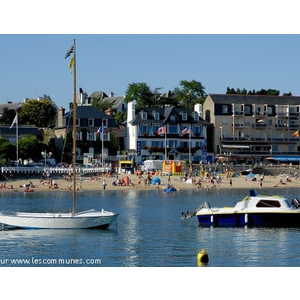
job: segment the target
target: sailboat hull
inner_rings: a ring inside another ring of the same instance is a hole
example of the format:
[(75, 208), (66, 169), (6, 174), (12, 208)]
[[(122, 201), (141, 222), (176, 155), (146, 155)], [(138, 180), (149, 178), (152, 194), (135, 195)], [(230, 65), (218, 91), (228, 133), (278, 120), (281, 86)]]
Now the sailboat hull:
[(37, 213), (15, 212), (0, 212), (0, 223), (10, 226), (19, 228), (36, 229), (77, 229), (100, 228), (104, 229), (109, 227), (116, 219), (118, 215), (114, 213), (105, 211), (88, 210), (90, 211), (84, 211), (73, 215), (70, 213)]

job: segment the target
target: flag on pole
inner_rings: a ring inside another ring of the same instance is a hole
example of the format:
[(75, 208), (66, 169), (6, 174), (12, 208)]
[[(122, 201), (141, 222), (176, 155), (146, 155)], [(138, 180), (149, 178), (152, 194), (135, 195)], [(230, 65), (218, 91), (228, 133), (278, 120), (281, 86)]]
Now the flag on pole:
[(13, 124), (17, 124), (18, 123), (18, 119), (17, 115), (18, 117), (17, 113), (10, 127), (10, 129), (15, 125)]
[(158, 129), (156, 134), (159, 135), (167, 133), (166, 132), (165, 125), (159, 128)]
[(75, 47), (73, 44), (70, 49), (66, 52), (65, 59), (71, 55), (71, 54), (75, 52)]
[(190, 134), (191, 132), (190, 128), (184, 128), (182, 131), (182, 135)]
[(72, 57), (69, 64), (69, 68), (71, 73), (72, 73), (72, 68), (74, 64), (74, 57)]
[(292, 137), (299, 137), (299, 130), (295, 132), (292, 134)]
[(102, 133), (102, 126), (100, 126), (96, 133), (98, 135), (100, 133)]

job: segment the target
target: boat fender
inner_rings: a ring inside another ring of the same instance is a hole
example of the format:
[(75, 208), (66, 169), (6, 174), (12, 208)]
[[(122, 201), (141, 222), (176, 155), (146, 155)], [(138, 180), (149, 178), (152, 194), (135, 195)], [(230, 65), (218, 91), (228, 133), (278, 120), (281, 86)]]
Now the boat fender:
[(197, 260), (198, 264), (207, 264), (209, 260), (209, 259), (208, 255), (204, 249), (202, 249), (197, 255)]
[(292, 199), (292, 205), (297, 208), (299, 208), (300, 207), (300, 203), (298, 199), (298, 197), (297, 199), (296, 197)]
[(248, 214), (245, 214), (245, 223), (247, 226), (248, 222)]
[(211, 223), (214, 223), (214, 217), (215, 216), (211, 215)]

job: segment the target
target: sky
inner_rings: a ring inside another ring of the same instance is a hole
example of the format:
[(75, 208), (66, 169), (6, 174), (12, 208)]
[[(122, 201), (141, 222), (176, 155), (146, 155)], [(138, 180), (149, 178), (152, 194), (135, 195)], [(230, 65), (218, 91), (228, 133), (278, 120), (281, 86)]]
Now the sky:
[(234, 88), (243, 88), (247, 90), (274, 89), (279, 90), (280, 94), (290, 92), (296, 96), (300, 95), (300, 35), (248, 34), (1, 34), (0, 80), (1, 84), (0, 95), (0, 103), (13, 102), (22, 102), (24, 98), (34, 99), (45, 94), (50, 96), (58, 107), (62, 106), (67, 108), (73, 98), (73, 78), (68, 66), (71, 57), (64, 58), (66, 52), (76, 39), (76, 49), (77, 91), (80, 87), (89, 95), (95, 91), (104, 91), (107, 95), (112, 91), (115, 95), (124, 96), (130, 83), (145, 82), (153, 90), (157, 88), (162, 92), (178, 87), (181, 80), (195, 80), (201, 82), (207, 94), (212, 93), (226, 93), (227, 87)]
[(153, 90), (160, 88), (161, 93), (178, 87), (181, 80), (197, 80), (204, 86), (206, 94), (215, 93), (226, 93), (227, 87), (250, 90), (271, 89), (279, 90), (281, 94), (290, 92), (296, 96), (300, 96), (300, 37), (297, 31), (298, 10), (294, 1), (287, 0), (283, 5), (281, 1), (273, 1), (271, 9), (268, 1), (264, 2), (256, 0), (240, 2), (236, 0), (206, 2), (202, 1), (187, 0), (183, 3), (176, 0), (171, 2), (154, 0), (143, 4), (136, 0), (121, 1), (117, 0), (110, 3), (98, 3), (88, 0), (71, 14), (71, 1), (58, 2), (54, 0), (48, 6), (40, 6), (38, 0), (18, 1), (0, 4), (0, 8), (3, 12), (0, 21), (0, 103), (13, 102), (21, 102), (26, 98), (35, 99), (46, 94), (59, 106), (68, 107), (73, 98), (73, 78), (68, 66), (71, 57), (64, 59), (66, 52), (76, 39), (77, 92), (80, 87), (89, 95), (96, 91), (112, 92), (119, 96), (124, 96), (130, 83), (144, 82)]

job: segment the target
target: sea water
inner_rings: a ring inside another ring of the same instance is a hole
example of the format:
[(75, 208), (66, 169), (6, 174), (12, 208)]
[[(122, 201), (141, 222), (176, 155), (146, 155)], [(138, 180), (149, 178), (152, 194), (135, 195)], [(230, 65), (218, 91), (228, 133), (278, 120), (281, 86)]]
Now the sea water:
[[(287, 267), (300, 266), (300, 228), (207, 228), (199, 227), (196, 217), (185, 220), (181, 219), (181, 212), (194, 210), (198, 207), (200, 202), (208, 201), (212, 207), (232, 206), (250, 193), (248, 189), (213, 189), (208, 193), (204, 190), (191, 189), (168, 193), (161, 190), (157, 191), (153, 189), (143, 190), (131, 190), (116, 186), (115, 190), (84, 191), (77, 194), (77, 211), (94, 208), (109, 210), (120, 214), (116, 222), (106, 230), (96, 229), (74, 230), (31, 230), (17, 229), (0, 231), (0, 267), (7, 267), (191, 267), (197, 267), (197, 254), (201, 249), (205, 249), (209, 256), (209, 262), (205, 267)], [(0, 192), (0, 206), (2, 211), (24, 211), (37, 212), (70, 211), (72, 203), (72, 191), (53, 191), (41, 192), (37, 190), (33, 193), (13, 192)], [(291, 199), (299, 196), (300, 188), (281, 188), (272, 191)], [(271, 190), (262, 190), (261, 193), (267, 193)]]

